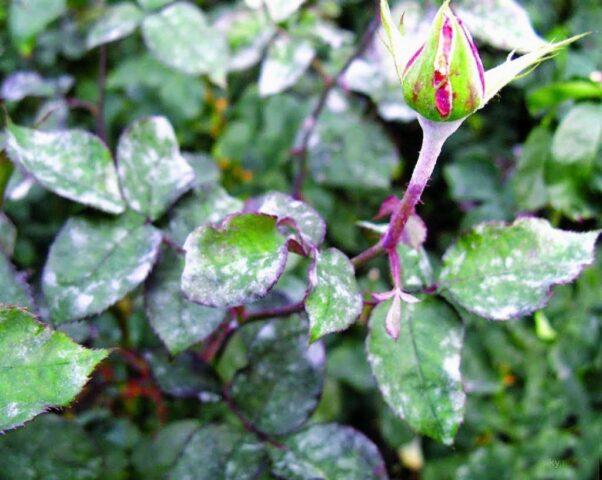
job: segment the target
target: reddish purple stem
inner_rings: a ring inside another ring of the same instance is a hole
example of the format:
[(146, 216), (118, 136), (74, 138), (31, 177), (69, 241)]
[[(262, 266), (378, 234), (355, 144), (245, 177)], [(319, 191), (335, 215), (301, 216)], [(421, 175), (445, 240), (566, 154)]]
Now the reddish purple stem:
[(392, 216), (388, 230), (381, 242), (383, 249), (389, 251), (398, 245), (409, 217), (412, 215), (432, 174), (444, 143), (461, 125), (462, 120), (451, 122), (432, 122), (423, 118), (419, 118), (423, 133), (423, 139), (422, 148), (407, 189), (401, 202)]
[(409, 218), (413, 213), (431, 176), (444, 143), (459, 127), (464, 119), (451, 122), (434, 122), (418, 117), (423, 131), (423, 141), (422, 148), (407, 189), (401, 201), (397, 206), (392, 215), (388, 230), (379, 242), (352, 259), (352, 263), (357, 267), (380, 255), (383, 251), (392, 252), (400, 242), (404, 229)]

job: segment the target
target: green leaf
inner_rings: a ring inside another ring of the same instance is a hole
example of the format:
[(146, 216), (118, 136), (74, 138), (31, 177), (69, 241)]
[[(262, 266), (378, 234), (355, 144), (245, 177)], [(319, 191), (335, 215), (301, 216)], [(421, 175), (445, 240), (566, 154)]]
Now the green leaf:
[(375, 382), (368, 364), (362, 343), (359, 339), (346, 338), (331, 349), (329, 347), (327, 359), (327, 370), (329, 378), (335, 379), (352, 387), (363, 394), (371, 391), (375, 388)]
[(11, 197), (11, 180), (18, 176), (18, 172), (15, 172), (15, 167), (8, 157), (6, 150), (6, 136), (5, 132), (0, 132), (0, 208), (3, 208), (5, 199)]
[(490, 159), (486, 156), (487, 152), (476, 151), (474, 155), (467, 155), (463, 152), (462, 157), (458, 160), (445, 166), (444, 169), (444, 174), (446, 181), (450, 187), (450, 193), (453, 199), (459, 202), (466, 201), (480, 201), (484, 202), (496, 200), (501, 194), (501, 185), (499, 173), (496, 167)]
[(171, 239), (179, 245), (183, 245), (186, 239), (191, 232), (199, 227), (217, 223), (223, 220), (227, 216), (242, 211), (244, 205), (242, 201), (231, 196), (222, 188), (218, 186), (212, 186), (192, 193), (188, 195), (180, 201), (170, 213), (170, 217), (168, 225), (168, 233)]
[(16, 228), (9, 218), (2, 212), (0, 210), (0, 250), (7, 254), (8, 256), (12, 256), (14, 249), (16, 240), (17, 232)]
[(2, 478), (8, 479), (31, 480), (43, 479), (80, 480), (95, 480), (103, 477), (103, 458), (99, 455), (97, 447), (90, 436), (85, 433), (83, 429), (74, 422), (53, 414), (49, 414), (38, 418), (21, 429), (4, 436), (0, 436), (0, 470)]
[(161, 233), (151, 225), (145, 224), (144, 218), (131, 212), (113, 219), (85, 217), (72, 218), (65, 225), (56, 238), (50, 249), (42, 280), (42, 286), (54, 323), (61, 323), (79, 319), (102, 312), (131, 291), (145, 280), (156, 260), (162, 239)]
[(88, 380), (88, 377), (96, 365), (108, 355), (107, 350), (90, 350), (76, 344), (63, 333), (53, 331), (37, 321), (33, 315), (19, 308), (0, 305), (0, 431), (16, 427), (46, 410), (49, 406), (65, 406), (72, 401)]
[(270, 21), (264, 9), (250, 10), (240, 2), (231, 9), (222, 11), (217, 18), (215, 25), (226, 34), (231, 51), (228, 71), (237, 72), (246, 70), (254, 66), (262, 60), (266, 47), (273, 38), (277, 26)]
[(101, 476), (102, 480), (124, 480), (131, 475), (131, 469), (130, 454), (133, 447), (139, 442), (142, 435), (133, 420), (128, 417), (113, 416), (108, 408), (97, 407), (81, 413), (78, 418), (79, 424), (85, 426), (87, 434), (93, 439), (95, 451), (103, 456), (103, 471)]
[(152, 440), (143, 442), (136, 447), (132, 455), (132, 462), (136, 469), (144, 479), (163, 480), (169, 471), (177, 461), (186, 445), (201, 425), (197, 420), (181, 420), (170, 423), (160, 430)]
[(182, 154), (186, 160), (190, 165), (195, 173), (195, 179), (192, 186), (198, 191), (200, 191), (214, 187), (217, 187), (221, 179), (221, 171), (215, 160), (209, 155), (203, 152), (191, 153), (186, 152)]
[(368, 190), (389, 188), (391, 179), (399, 163), (399, 158), (395, 149), (388, 139), (374, 123), (363, 121), (358, 115), (351, 111), (335, 112), (327, 111), (320, 117), (309, 151), (309, 164), (314, 178), (318, 183), (334, 187), (340, 187), (352, 190), (359, 189)]
[(433, 269), (426, 251), (422, 246), (417, 249), (404, 244), (399, 244), (397, 248), (398, 253), (403, 272), (403, 277), (402, 281), (404, 288), (419, 290), (426, 287), (430, 287), (434, 282)]
[(191, 437), (168, 477), (174, 480), (189, 479), (202, 480), (252, 480), (257, 478), (258, 474), (267, 469), (267, 460), (264, 446), (255, 439), (251, 434), (239, 431), (228, 425), (215, 425), (211, 424), (201, 428)]
[(552, 144), (552, 155), (557, 162), (564, 164), (579, 164), (581, 168), (588, 168), (596, 158), (601, 149), (602, 141), (602, 106), (598, 104), (586, 103), (574, 106), (563, 119), (554, 136)]
[(599, 207), (590, 191), (589, 184), (591, 180), (591, 169), (578, 164), (561, 164), (554, 161), (550, 161), (546, 170), (546, 181), (548, 185), (548, 198), (550, 206), (556, 210), (575, 222), (581, 222), (585, 219), (595, 218)]
[(137, 0), (141, 7), (148, 10), (155, 9), (159, 8), (168, 4), (172, 2), (172, 0)]
[(481, 145), (473, 147), (465, 147), (456, 156), (456, 161), (444, 167), (444, 175), (450, 187), (452, 198), (460, 204), (460, 208), (466, 211), (459, 230), (466, 230), (475, 224), (494, 220), (503, 221), (514, 217), (514, 199), (509, 189), (505, 189), (499, 169), (491, 160), (491, 150)]
[(602, 84), (586, 80), (574, 80), (562, 82), (552, 83), (547, 83), (527, 92), (527, 104), (530, 111), (534, 117), (550, 108), (558, 105), (568, 100), (602, 100)]
[(245, 0), (247, 5), (252, 8), (262, 8), (267, 7), (267, 11), (271, 19), (275, 22), (281, 22), (285, 20), (295, 13), (306, 0)]
[(462, 344), (463, 328), (457, 316), (452, 309), (442, 302), (432, 298), (413, 305), (403, 305), (399, 337), (397, 341), (390, 337), (385, 330), (385, 322), (391, 301), (379, 304), (373, 312), (370, 323), (370, 333), (367, 339), (368, 358), (382, 394), (389, 406), (415, 430), (450, 445), (463, 418), (465, 399), (460, 376), (460, 356)]
[(417, 438), (416, 433), (410, 428), (406, 422), (402, 420), (387, 406), (385, 402), (379, 402), (379, 415), (378, 422), (380, 432), (387, 444), (392, 448), (399, 452), (400, 448), (409, 444), (413, 440)]
[(291, 218), (295, 223), (303, 240), (315, 246), (319, 246), (324, 240), (326, 232), (326, 225), (324, 221), (317, 211), (307, 204), (301, 201), (296, 200), (291, 196), (278, 192), (271, 192), (257, 199), (256, 210), (260, 213), (277, 216), (280, 219)]
[[(600, 142), (599, 128), (600, 124), (600, 109), (595, 120), (595, 105), (589, 104), (583, 104), (570, 111), (557, 130), (552, 140), (548, 139), (548, 147), (546, 154), (545, 183), (546, 181), (548, 203), (553, 209), (576, 222), (595, 217), (598, 209), (594, 192), (596, 179), (596, 171), (599, 167), (600, 162), (595, 161), (596, 153), (591, 153), (599, 150)], [(576, 124), (581, 126), (577, 143), (571, 136), (572, 122), (571, 117), (575, 118)], [(582, 114), (588, 118), (590, 123), (583, 123), (574, 117), (573, 110), (576, 114), (583, 105)], [(568, 148), (560, 143), (567, 142)]]
[(37, 112), (35, 119), (35, 125), (39, 130), (48, 131), (57, 131), (66, 129), (70, 112), (70, 107), (67, 100), (59, 94), (55, 97), (44, 100), (41, 104)]
[(349, 327), (361, 314), (363, 306), (362, 296), (355, 277), (354, 267), (346, 256), (336, 249), (330, 249), (316, 254), (315, 266), (310, 275), (311, 290), (305, 302), (305, 308), (310, 321), (310, 338), (312, 342), (327, 334), (343, 330)]
[(550, 295), (550, 289), (554, 284), (571, 282), (579, 275), (583, 268), (594, 261), (594, 248), (599, 232), (577, 233), (553, 229), (545, 219), (523, 218), (508, 226), (498, 223), (479, 225), (450, 248), (445, 255), (443, 269), (440, 276), (440, 287), (456, 302), (473, 313), (496, 320), (503, 320), (526, 315), (544, 306)]
[(270, 447), (269, 451), (273, 466), (273, 472), (280, 478), (285, 478), (289, 480), (383, 480), (388, 479), (385, 465), (380, 453), (375, 445), (361, 433), (349, 427), (345, 427), (334, 424), (325, 424), (312, 426), (286, 439), (283, 448)]
[(168, 358), (168, 354), (163, 351), (145, 352), (144, 357), (151, 367), (153, 376), (161, 390), (175, 397), (184, 398), (192, 398), (203, 401), (216, 401), (221, 399), (220, 395), (221, 389), (217, 376), (209, 365), (200, 360), (197, 353), (191, 352), (181, 354), (174, 358)]
[[(205, 86), (202, 78), (194, 77), (171, 69), (158, 61), (148, 53), (137, 55), (128, 55), (114, 68), (109, 73), (107, 79), (107, 88), (113, 90), (124, 89), (128, 97), (138, 103), (139, 107), (136, 112), (128, 112), (133, 117), (149, 114), (148, 101), (153, 103), (152, 113), (163, 112), (175, 122), (196, 118), (199, 116), (204, 106), (205, 96)], [(189, 131), (188, 136), (193, 133)]]
[(227, 218), (221, 227), (203, 226), (192, 232), (185, 242), (186, 258), (184, 271), (182, 277), (182, 289), (189, 299), (203, 305), (225, 308), (237, 306), (257, 300), (269, 292), (283, 272), (287, 257), (287, 249), (286, 240), (278, 231), (276, 218), (266, 215), (242, 214)]
[(22, 275), (18, 274), (15, 270), (8, 257), (0, 250), (0, 304), (11, 304), (34, 309), (34, 303), (31, 295), (30, 288), (25, 281)]
[(518, 160), (516, 171), (512, 180), (514, 192), (516, 196), (519, 207), (531, 211), (535, 211), (541, 208), (547, 204), (548, 195), (547, 186), (545, 180), (545, 171), (546, 165), (551, 157), (550, 148), (552, 137), (550, 133), (546, 127), (540, 126), (531, 131), (522, 149), (522, 152)]
[(47, 25), (51, 23), (62, 15), (67, 10), (67, 4), (66, 0), (12, 0), (9, 15), (9, 26), (12, 37), (17, 43), (28, 41), (43, 31)]
[(237, 371), (243, 368), (248, 364), (247, 351), (247, 340), (251, 340), (257, 331), (254, 328), (250, 327), (245, 329), (239, 330), (232, 336), (225, 346), (215, 365), (215, 368), (223, 384), (229, 384)]
[(74, 81), (73, 77), (66, 75), (62, 75), (55, 78), (45, 78), (33, 71), (17, 71), (7, 76), (2, 83), (1, 93), (0, 96), (4, 99), (10, 101), (17, 102), (27, 97), (51, 97), (58, 95), (65, 94), (73, 85)]
[(99, 138), (83, 130), (70, 130), (58, 132), (45, 132), (18, 126), (10, 122), (7, 128), (7, 148), (11, 160), (17, 162), (43, 186), (57, 194), (77, 202), (94, 207), (109, 213), (118, 214), (124, 211), (125, 205), (120, 193), (117, 174), (109, 151)]
[(153, 328), (172, 354), (176, 354), (207, 338), (221, 323), (225, 319), (226, 310), (207, 307), (193, 303), (186, 299), (181, 290), (181, 278), (184, 267), (184, 260), (181, 256), (170, 250), (164, 252), (161, 259), (147, 283), (145, 297), (146, 313)]
[[(520, 468), (521, 474), (517, 466), (517, 453), (513, 447), (501, 442), (497, 442), (490, 445), (478, 448), (472, 452), (457, 471), (455, 477), (459, 480), (471, 480), (481, 478), (485, 476), (502, 480), (510, 480), (524, 473), (524, 466)], [(542, 478), (550, 478), (547, 474)], [(550, 458), (550, 463), (554, 459)]]
[(127, 2), (121, 3), (109, 6), (88, 32), (86, 43), (89, 49), (126, 37), (135, 31), (143, 19), (143, 13), (135, 4)]
[(323, 345), (318, 342), (308, 347), (307, 322), (297, 315), (286, 319), (277, 319), (245, 327), (242, 332), (247, 348), (247, 364), (234, 375), (230, 390), (232, 399), (242, 414), (257, 428), (265, 433), (278, 435), (288, 433), (297, 429), (306, 421), (317, 406), (322, 387), (325, 362), (325, 353)]
[(280, 93), (295, 85), (310, 65), (316, 53), (310, 42), (306, 39), (287, 36), (280, 36), (271, 44), (263, 61), (259, 81), (259, 92), (261, 96), (268, 96)]
[(159, 12), (148, 16), (144, 20), (142, 29), (145, 42), (149, 50), (158, 60), (175, 69), (191, 75), (210, 74), (216, 83), (224, 85), (225, 81), (225, 70), (228, 63), (228, 45), (223, 34), (209, 25), (208, 21), (203, 12), (195, 6), (186, 2), (178, 2), (165, 8)]
[(190, 188), (195, 177), (193, 170), (185, 159), (181, 156), (175, 133), (169, 121), (163, 117), (149, 117), (134, 122), (121, 136), (117, 149), (117, 170), (122, 183), (124, 197), (132, 209), (154, 220), (158, 219), (177, 198)]

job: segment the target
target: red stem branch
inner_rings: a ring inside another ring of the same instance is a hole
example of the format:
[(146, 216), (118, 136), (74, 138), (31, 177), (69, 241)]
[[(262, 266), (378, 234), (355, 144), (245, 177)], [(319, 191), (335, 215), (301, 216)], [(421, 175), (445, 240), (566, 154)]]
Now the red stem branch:
[(451, 122), (432, 122), (419, 116), (419, 121), (423, 131), (422, 147), (409, 184), (401, 201), (392, 215), (388, 230), (377, 244), (352, 259), (352, 263), (357, 267), (378, 256), (385, 251), (389, 252), (396, 248), (399, 243), (408, 219), (414, 212), (432, 174), (444, 143), (461, 125), (462, 120)]
[(304, 308), (304, 302), (297, 303), (265, 310), (259, 312), (247, 314), (245, 318), (244, 323), (263, 320), (273, 318), (285, 317), (295, 313), (303, 312)]

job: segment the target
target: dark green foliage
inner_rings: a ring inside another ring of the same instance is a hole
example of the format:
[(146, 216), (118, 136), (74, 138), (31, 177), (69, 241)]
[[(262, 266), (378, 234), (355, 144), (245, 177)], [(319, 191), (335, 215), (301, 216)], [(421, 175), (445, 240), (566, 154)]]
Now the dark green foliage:
[[(378, 242), (411, 177), (423, 138), (414, 112), (405, 104), (397, 70), (384, 42), (391, 37), (375, 23), (374, 2), (351, 0), (128, 0), (118, 1), (10, 0), (0, 6), (0, 300), (0, 479), (89, 480), (216, 480), (555, 479), (596, 479), (602, 434), (602, 265), (595, 250), (602, 224), (602, 81), (601, 6), (594, 0), (549, 2), (542, 0), (453, 0), (451, 6), (473, 34), (486, 70), (540, 47), (548, 61), (514, 82), (464, 122), (445, 145), (430, 181), (396, 248), (365, 261), (357, 256)], [(397, 56), (405, 63), (422, 43), (438, 2), (391, 1), (393, 23), (384, 22), (393, 38), (403, 9), (405, 33)], [(560, 40), (588, 31), (596, 32), (561, 50), (547, 49), (546, 39)], [(489, 92), (507, 77), (488, 73)], [(395, 258), (400, 258), (400, 279), (394, 278)]]

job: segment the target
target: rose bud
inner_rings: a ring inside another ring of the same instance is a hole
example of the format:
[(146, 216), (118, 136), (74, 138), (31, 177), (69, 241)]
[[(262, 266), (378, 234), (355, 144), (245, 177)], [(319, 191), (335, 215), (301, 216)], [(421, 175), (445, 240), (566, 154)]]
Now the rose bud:
[(533, 46), (533, 50), (519, 57), (515, 58), (511, 55), (506, 62), (485, 72), (476, 48), (470, 34), (462, 22), (449, 7), (449, 0), (444, 3), (437, 14), (424, 46), (417, 51), (407, 63), (403, 60), (406, 52), (402, 33), (393, 20), (387, 0), (380, 0), (382, 26), (385, 34), (383, 38), (386, 46), (393, 58), (397, 73), (402, 84), (405, 99), (409, 105), (423, 117), (433, 122), (445, 122), (460, 121), (484, 106), (506, 85), (526, 71), (587, 34), (578, 35), (559, 42)]
[(425, 44), (414, 54), (403, 71), (402, 83), (405, 100), (410, 106), (424, 117), (433, 121), (454, 121), (468, 116), (480, 108), (485, 94), (485, 78), (483, 66), (476, 47), (470, 34), (461, 21), (449, 7), (449, 1), (446, 1), (437, 13)]

